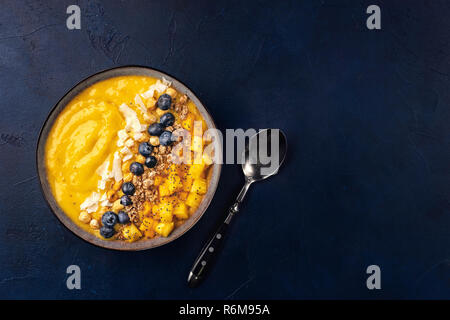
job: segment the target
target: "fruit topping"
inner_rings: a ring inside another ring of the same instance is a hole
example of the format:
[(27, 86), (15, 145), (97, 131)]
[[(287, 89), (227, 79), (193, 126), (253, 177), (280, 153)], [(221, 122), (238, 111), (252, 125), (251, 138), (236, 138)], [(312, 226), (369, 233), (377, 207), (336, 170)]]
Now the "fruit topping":
[(109, 227), (104, 226), (100, 228), (100, 234), (105, 238), (110, 238), (115, 234), (115, 230), (114, 229)]
[(130, 219), (127, 213), (123, 211), (119, 211), (118, 216), (118, 222), (121, 224), (125, 224), (130, 222)]
[(157, 162), (157, 161), (156, 157), (152, 156), (148, 156), (150, 157), (147, 157), (145, 161), (145, 165), (149, 168), (152, 168), (156, 166)]
[(159, 138), (160, 143), (162, 146), (166, 146), (170, 145), (173, 141), (172, 140), (172, 133), (169, 131), (163, 131)]
[[(127, 183), (123, 183), (122, 188), (122, 192), (126, 195), (133, 195), (135, 192), (135, 186), (130, 182), (125, 182)], [(126, 205), (122, 203), (122, 201), (121, 200), (122, 205)]]
[(121, 197), (121, 201), (120, 201), (122, 205), (127, 206), (132, 205), (132, 200), (128, 197), (130, 196), (125, 195)]
[(170, 108), (172, 101), (172, 99), (170, 95), (166, 94), (162, 94), (158, 99), (157, 103), (157, 107), (162, 110), (166, 110)]
[(175, 120), (175, 118), (173, 114), (169, 112), (164, 114), (160, 117), (160, 123), (165, 127), (172, 126), (174, 124)]
[(147, 142), (143, 142), (139, 145), (139, 149), (138, 150), (141, 155), (145, 157), (148, 157), (153, 151), (153, 146)]
[(144, 168), (142, 164), (138, 162), (132, 162), (130, 166), (130, 172), (137, 176), (139, 176), (143, 174), (144, 172)]
[(111, 211), (108, 211), (104, 213), (101, 220), (102, 221), (102, 225), (108, 227), (112, 228), (118, 221), (118, 215)]
[(148, 127), (148, 133), (152, 136), (159, 136), (164, 130), (164, 126), (160, 123), (156, 123), (156, 122), (152, 124)]

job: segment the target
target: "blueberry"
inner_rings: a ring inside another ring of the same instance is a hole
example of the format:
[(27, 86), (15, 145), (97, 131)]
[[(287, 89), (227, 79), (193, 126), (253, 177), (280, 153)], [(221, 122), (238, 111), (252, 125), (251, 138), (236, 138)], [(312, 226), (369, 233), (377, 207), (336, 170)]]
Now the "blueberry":
[(155, 167), (157, 163), (157, 159), (153, 156), (148, 156), (150, 157), (147, 157), (145, 161), (145, 165), (149, 168), (151, 168)]
[(167, 146), (171, 144), (172, 142), (172, 133), (169, 131), (165, 131), (160, 135), (159, 140), (159, 141), (162, 146)]
[(173, 114), (169, 112), (164, 114), (160, 117), (160, 122), (163, 126), (167, 127), (168, 126), (172, 126), (174, 123), (175, 122), (175, 118)]
[(130, 219), (127, 213), (123, 211), (119, 211), (118, 216), (118, 222), (121, 224), (125, 224), (130, 222)]
[(115, 230), (112, 228), (104, 226), (103, 225), (100, 229), (100, 234), (105, 238), (110, 238), (115, 234)]
[(116, 224), (118, 220), (118, 216), (113, 212), (112, 211), (108, 211), (104, 213), (101, 220), (102, 220), (102, 225), (108, 227), (112, 228)]
[(170, 95), (166, 94), (162, 94), (159, 98), (157, 102), (157, 107), (162, 110), (166, 110), (170, 108), (172, 101), (172, 99)]
[(160, 123), (154, 123), (150, 125), (148, 129), (148, 133), (152, 136), (159, 136), (164, 130), (164, 126)]
[(135, 192), (135, 186), (130, 182), (125, 182), (127, 183), (123, 183), (122, 188), (123, 193), (126, 195), (133, 195)]
[(121, 198), (120, 203), (124, 206), (128, 206), (132, 204), (132, 201), (129, 196), (125, 195), (124, 194)]
[(147, 142), (142, 142), (139, 146), (139, 152), (142, 156), (147, 157), (151, 154), (153, 150), (153, 146), (151, 145)]
[(144, 172), (144, 168), (142, 164), (138, 162), (132, 162), (130, 166), (130, 172), (137, 176), (139, 176), (143, 174)]

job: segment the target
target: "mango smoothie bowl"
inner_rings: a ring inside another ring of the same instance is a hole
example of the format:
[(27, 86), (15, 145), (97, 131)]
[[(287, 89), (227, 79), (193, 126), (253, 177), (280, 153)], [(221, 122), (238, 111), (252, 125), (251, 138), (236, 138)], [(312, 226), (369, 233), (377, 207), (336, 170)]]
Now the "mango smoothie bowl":
[(38, 173), (44, 197), (59, 220), (76, 235), (93, 244), (110, 249), (123, 250), (143, 250), (163, 245), (181, 236), (197, 222), (206, 210), (215, 192), (220, 175), (221, 164), (214, 161), (217, 156), (221, 157), (221, 145), (207, 132), (216, 128), (210, 115), (196, 96), (183, 84), (171, 76), (150, 68), (133, 66), (115, 68), (95, 74), (76, 85), (60, 100), (50, 113), (40, 133), (36, 156)]

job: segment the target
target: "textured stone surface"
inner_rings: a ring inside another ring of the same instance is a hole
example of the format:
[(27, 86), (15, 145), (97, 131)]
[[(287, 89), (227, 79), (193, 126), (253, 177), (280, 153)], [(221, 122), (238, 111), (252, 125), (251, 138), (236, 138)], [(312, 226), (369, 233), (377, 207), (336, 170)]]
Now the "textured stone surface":
[[(29, 1), (3, 1), (0, 13), (0, 212), (0, 298), (229, 298), (450, 298), (449, 181), (450, 62), (448, 3), (441, 1), (377, 1), (382, 10), (382, 31), (368, 31), (365, 26), (367, 1), (204, 1), (79, 1), (82, 13), (82, 30), (68, 31), (65, 25), (67, 1)], [(65, 229), (48, 209), (39, 190), (34, 161), (38, 132), (49, 111), (65, 92), (83, 78), (104, 69), (125, 64), (149, 65), (170, 73), (189, 85), (209, 109), (220, 128), (280, 127), (287, 133), (290, 154), (279, 175), (252, 188), (240, 215), (234, 221), (228, 241), (212, 274), (200, 288), (190, 290), (186, 285), (187, 272), (212, 228), (236, 195), (243, 181), (239, 166), (225, 166), (216, 196), (204, 217), (190, 232), (169, 245), (145, 252), (128, 253), (103, 250), (82, 241)], [(382, 291), (367, 291), (365, 268), (372, 263), (380, 265), (382, 272)], [(67, 291), (65, 270), (72, 263), (82, 268), (82, 290)]]

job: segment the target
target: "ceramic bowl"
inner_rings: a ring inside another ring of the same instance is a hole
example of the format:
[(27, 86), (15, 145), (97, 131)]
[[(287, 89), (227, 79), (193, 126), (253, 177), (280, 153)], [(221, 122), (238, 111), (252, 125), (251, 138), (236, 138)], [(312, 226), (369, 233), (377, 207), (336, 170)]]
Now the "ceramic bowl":
[[(151, 239), (145, 239), (130, 243), (129, 242), (113, 240), (103, 240), (77, 226), (65, 213), (58, 205), (52, 193), (47, 177), (45, 162), (45, 147), (48, 136), (55, 121), (60, 113), (75, 96), (85, 89), (98, 82), (109, 78), (121, 76), (132, 75), (150, 76), (159, 79), (164, 78), (172, 82), (172, 86), (178, 91), (185, 94), (194, 102), (207, 124), (209, 128), (216, 128), (215, 124), (211, 116), (200, 100), (197, 97), (187, 86), (175, 78), (162, 72), (148, 67), (138, 66), (124, 66), (103, 71), (93, 75), (83, 80), (67, 92), (57, 104), (52, 109), (42, 127), (37, 144), (36, 157), (36, 163), (42, 191), (47, 202), (52, 211), (65, 227), (84, 240), (94, 245), (109, 249), (128, 251), (144, 250), (164, 245), (175, 240), (192, 228), (202, 216), (208, 207), (215, 193), (219, 181), (221, 170), (221, 164), (213, 164), (209, 172), (209, 188), (200, 205), (196, 212), (182, 225), (174, 229), (172, 233), (167, 237), (158, 237)], [(221, 146), (217, 152), (222, 152)]]

